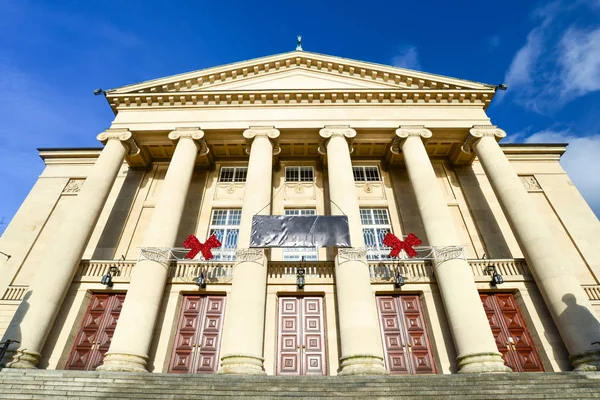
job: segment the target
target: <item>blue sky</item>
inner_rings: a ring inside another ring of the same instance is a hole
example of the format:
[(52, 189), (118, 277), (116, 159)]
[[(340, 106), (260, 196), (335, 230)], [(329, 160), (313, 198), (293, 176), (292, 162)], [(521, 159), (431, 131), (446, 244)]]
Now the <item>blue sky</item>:
[(302, 34), (304, 50), (398, 66), (489, 83), (507, 83), (510, 90), (496, 97), (488, 111), (494, 123), (508, 132), (510, 142), (571, 142), (562, 163), (595, 212), (600, 213), (600, 0), (560, 0), (553, 2), (506, 1), (379, 1), (371, 3), (360, 1), (192, 1), (56, 1), (0, 0), (0, 179), (4, 192), (0, 199), (0, 216), (9, 222), (44, 167), (35, 148), (99, 146), (94, 136), (109, 126), (113, 116), (105, 100), (92, 94), (95, 88), (107, 89), (188, 71), (294, 50), (297, 34)]

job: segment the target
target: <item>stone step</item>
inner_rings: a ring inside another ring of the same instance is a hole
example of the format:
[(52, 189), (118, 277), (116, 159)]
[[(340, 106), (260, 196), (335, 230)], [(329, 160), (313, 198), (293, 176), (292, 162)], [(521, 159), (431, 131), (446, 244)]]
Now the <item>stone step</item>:
[(550, 373), (475, 375), (378, 376), (336, 377), (284, 377), (262, 376), (194, 375), (121, 373), (74, 371), (25, 370), (3, 369), (0, 373), (0, 399), (47, 399), (51, 400), (96, 399), (236, 399), (242, 397), (246, 399), (332, 399), (336, 398), (359, 399), (511, 399), (577, 399), (600, 398), (600, 373)]

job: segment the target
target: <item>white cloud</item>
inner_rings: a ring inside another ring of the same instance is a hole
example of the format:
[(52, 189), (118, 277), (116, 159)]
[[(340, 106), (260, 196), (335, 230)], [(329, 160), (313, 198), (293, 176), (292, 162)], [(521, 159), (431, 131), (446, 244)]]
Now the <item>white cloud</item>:
[(515, 101), (528, 109), (544, 114), (548, 114), (562, 107), (569, 102), (589, 93), (600, 90), (600, 28), (587, 28), (572, 22), (577, 14), (572, 12), (577, 9), (583, 12), (594, 13), (596, 4), (588, 0), (569, 2), (565, 1), (553, 2), (533, 11), (532, 16), (537, 23), (527, 36), (526, 42), (516, 53), (505, 75), (504, 81), (510, 88), (509, 96), (514, 96)]
[(397, 67), (411, 69), (420, 70), (420, 65), (418, 57), (418, 52), (416, 46), (405, 46), (404, 48), (400, 49), (399, 53), (392, 58), (392, 64)]
[(571, 180), (583, 196), (597, 216), (600, 216), (600, 173), (600, 156), (600, 134), (596, 134), (584, 137), (578, 137), (568, 130), (562, 131), (544, 130), (531, 135), (524, 141), (527, 143), (569, 143), (567, 150), (561, 159), (561, 164), (568, 174)]

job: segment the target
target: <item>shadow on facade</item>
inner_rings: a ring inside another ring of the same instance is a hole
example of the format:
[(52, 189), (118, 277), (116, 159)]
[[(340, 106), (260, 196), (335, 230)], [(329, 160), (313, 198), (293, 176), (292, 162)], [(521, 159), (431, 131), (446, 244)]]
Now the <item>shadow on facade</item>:
[[(29, 298), (31, 297), (32, 291), (27, 291), (17, 309), (1, 341), (3, 343), (7, 340), (22, 342), (21, 324), (29, 308)], [(5, 363), (11, 361), (16, 349), (19, 348), (19, 343), (13, 343), (9, 348), (5, 355), (0, 360), (0, 369), (4, 367)]]

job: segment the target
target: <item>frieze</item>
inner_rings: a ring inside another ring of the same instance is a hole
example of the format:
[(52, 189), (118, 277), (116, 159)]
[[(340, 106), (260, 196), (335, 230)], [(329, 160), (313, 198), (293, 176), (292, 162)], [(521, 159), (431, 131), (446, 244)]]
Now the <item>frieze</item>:
[(62, 194), (73, 195), (77, 195), (80, 191), (84, 183), (85, 179), (70, 179), (64, 188), (62, 192)]
[(528, 175), (526, 176), (519, 176), (520, 181), (527, 191), (542, 191), (542, 189), (539, 184), (534, 175)]
[(338, 259), (346, 261), (357, 260), (366, 261), (367, 249), (365, 248), (340, 248), (338, 251)]

